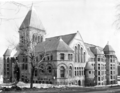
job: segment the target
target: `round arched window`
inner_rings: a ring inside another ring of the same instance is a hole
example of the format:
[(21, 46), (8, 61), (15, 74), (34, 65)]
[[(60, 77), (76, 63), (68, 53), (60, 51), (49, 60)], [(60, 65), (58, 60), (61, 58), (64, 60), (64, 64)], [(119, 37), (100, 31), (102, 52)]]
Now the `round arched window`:
[(62, 65), (60, 68), (60, 77), (63, 78), (65, 77), (65, 69)]
[(47, 71), (48, 73), (52, 73), (52, 66), (48, 65), (50, 66), (47, 66)]
[(69, 76), (72, 77), (72, 67), (70, 65), (69, 70)]
[(42, 64), (40, 65), (39, 66), (39, 72), (41, 73), (45, 73), (44, 69), (44, 65)]

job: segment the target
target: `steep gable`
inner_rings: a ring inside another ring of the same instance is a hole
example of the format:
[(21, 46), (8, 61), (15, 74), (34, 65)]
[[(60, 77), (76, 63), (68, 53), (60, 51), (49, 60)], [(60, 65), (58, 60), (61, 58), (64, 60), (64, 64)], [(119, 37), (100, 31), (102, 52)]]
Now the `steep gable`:
[(47, 51), (45, 52), (50, 51), (57, 51), (68, 52), (69, 51), (73, 52), (73, 50), (61, 39), (63, 38), (58, 37), (56, 38), (47, 40), (39, 44), (35, 47), (35, 51), (38, 52), (42, 52)]
[(19, 29), (21, 30), (29, 27), (35, 28), (40, 30), (45, 31), (45, 30), (39, 18), (36, 13), (34, 8), (32, 6), (31, 8), (28, 12), (20, 27)]
[(71, 33), (73, 34), (62, 35), (53, 37), (47, 38), (46, 39), (46, 40), (50, 40), (55, 39), (61, 37), (65, 43), (69, 45), (69, 44), (74, 37), (75, 37), (76, 33)]
[(8, 48), (5, 52), (3, 56), (10, 56), (11, 54), (11, 49)]

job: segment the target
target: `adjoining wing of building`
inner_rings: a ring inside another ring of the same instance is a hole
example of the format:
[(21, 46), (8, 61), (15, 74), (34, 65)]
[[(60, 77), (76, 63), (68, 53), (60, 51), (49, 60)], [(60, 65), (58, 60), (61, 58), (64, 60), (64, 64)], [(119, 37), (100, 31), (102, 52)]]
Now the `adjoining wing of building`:
[[(45, 38), (46, 32), (41, 22), (34, 9), (32, 7), (28, 12), (19, 29), (19, 44), (13, 49), (7, 49), (4, 54), (4, 72), (3, 79), (5, 83), (14, 82), (16, 77), (14, 73), (15, 71), (16, 61), (18, 64), (20, 81), (26, 82), (26, 83), (30, 82), (31, 68), (30, 61), (32, 60), (26, 55), (32, 52), (30, 51), (34, 52), (35, 56), (35, 62), (40, 62), (39, 66), (38, 64), (38, 69), (35, 70), (34, 77), (34, 83), (59, 84), (57, 85), (71, 85), (88, 86), (101, 85), (116, 84), (117, 82), (117, 58), (115, 54), (115, 52), (112, 47), (108, 44), (103, 48), (102, 48), (98, 46), (87, 43), (84, 42), (79, 32), (73, 33), (65, 35), (58, 36), (47, 38)], [(48, 55), (43, 59), (44, 54)]]

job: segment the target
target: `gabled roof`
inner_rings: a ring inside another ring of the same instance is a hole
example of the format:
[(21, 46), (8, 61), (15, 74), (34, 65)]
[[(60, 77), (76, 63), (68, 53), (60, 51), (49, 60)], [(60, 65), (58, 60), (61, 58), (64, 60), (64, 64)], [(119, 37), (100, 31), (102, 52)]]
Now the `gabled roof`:
[(94, 70), (94, 68), (89, 61), (88, 63), (87, 61), (85, 68), (85, 69), (90, 70)]
[(61, 39), (63, 38), (58, 37), (53, 39), (48, 39), (45, 41), (39, 44), (35, 47), (35, 51), (38, 52), (44, 52), (47, 51), (45, 52), (50, 51), (57, 51), (66, 52), (70, 51), (73, 52), (73, 50)]
[[(101, 54), (105, 54), (103, 52), (103, 48), (92, 44), (86, 43), (84, 43), (87, 48), (88, 52), (92, 57), (92, 55)], [(88, 51), (88, 49), (89, 49), (89, 50)]]
[(34, 8), (32, 6), (31, 8), (28, 12), (20, 27), (19, 29), (22, 30), (22, 29), (30, 27), (35, 28), (40, 30), (45, 31), (45, 30), (39, 18), (36, 13)]
[(106, 52), (110, 52), (114, 51), (112, 47), (108, 44), (104, 47), (103, 51), (104, 50)]
[(104, 54), (102, 50), (101, 51), (99, 47), (90, 47), (91, 50), (94, 55), (98, 55), (101, 54), (99, 55)]
[(87, 48), (87, 51), (91, 58), (95, 58), (94, 54), (91, 52), (90, 48)]
[(75, 37), (76, 33), (71, 33), (73, 34), (62, 35), (49, 38), (47, 38), (47, 40), (51, 40), (61, 37), (65, 43), (69, 45), (69, 44), (74, 37)]
[(5, 52), (3, 56), (10, 56), (11, 54), (11, 49), (8, 48)]

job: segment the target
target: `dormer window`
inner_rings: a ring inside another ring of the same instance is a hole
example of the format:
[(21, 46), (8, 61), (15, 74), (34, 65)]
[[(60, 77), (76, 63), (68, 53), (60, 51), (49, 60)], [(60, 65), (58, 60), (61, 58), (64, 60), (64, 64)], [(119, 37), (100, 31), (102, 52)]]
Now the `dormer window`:
[(65, 59), (64, 54), (65, 53), (61, 53), (60, 56), (60, 60), (64, 60)]

